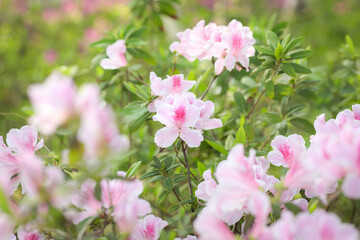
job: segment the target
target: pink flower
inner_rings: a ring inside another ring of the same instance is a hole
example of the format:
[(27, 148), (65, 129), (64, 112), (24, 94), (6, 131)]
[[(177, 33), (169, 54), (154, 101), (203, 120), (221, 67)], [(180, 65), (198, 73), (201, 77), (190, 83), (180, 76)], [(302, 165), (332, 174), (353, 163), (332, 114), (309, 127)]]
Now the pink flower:
[(8, 216), (2, 213), (0, 213), (0, 230), (1, 228), (0, 235), (0, 239), (3, 240), (16, 240), (16, 236), (13, 233), (14, 224), (11, 221)]
[(7, 133), (6, 140), (8, 145), (11, 150), (17, 153), (21, 153), (26, 152), (33, 153), (39, 149), (43, 147), (44, 144), (42, 138), (38, 143), (38, 135), (37, 130), (35, 127), (26, 125), (27, 126), (24, 126), (19, 129), (12, 129)]
[(139, 219), (134, 229), (131, 234), (130, 239), (137, 240), (155, 240), (159, 239), (161, 230), (166, 227), (168, 223), (160, 218), (153, 215), (148, 215), (143, 219)]
[(175, 42), (170, 45), (170, 51), (175, 52), (185, 57), (190, 61), (194, 61), (195, 59), (204, 60), (209, 60), (213, 57), (216, 57), (215, 66), (215, 74), (219, 75), (225, 67), (226, 69), (230, 71), (236, 68), (240, 71), (241, 67), (236, 63), (238, 63), (248, 71), (249, 69), (249, 58), (255, 55), (255, 49), (253, 46), (255, 42), (252, 33), (248, 27), (243, 27), (239, 21), (233, 20), (226, 26), (218, 26), (212, 22), (205, 26), (205, 20), (201, 20), (193, 29), (187, 29), (183, 32), (176, 34), (181, 42)]
[(263, 186), (270, 188), (270, 184), (266, 184), (265, 179), (265, 171), (258, 171), (259, 167), (268, 167), (264, 164), (263, 159), (257, 160), (255, 156), (255, 152), (251, 150), (249, 158), (244, 155), (244, 150), (242, 145), (236, 145), (230, 152), (227, 160), (220, 162), (216, 170), (215, 175), (218, 181), (218, 185), (212, 197), (205, 208), (211, 209), (227, 223), (231, 225), (240, 220), (243, 212), (248, 212), (253, 213), (256, 218), (255, 223), (252, 229), (252, 235), (257, 236), (260, 230), (266, 223), (267, 216), (270, 211), (270, 202), (268, 196), (258, 187)]
[(287, 168), (291, 168), (291, 166), (294, 161), (298, 161), (299, 158), (302, 153), (306, 150), (305, 146), (305, 142), (301, 135), (294, 134), (287, 137), (282, 136), (278, 136), (271, 142), (271, 146), (275, 149), (268, 154), (268, 158), (271, 163), (276, 166), (282, 166)]
[(196, 197), (197, 197), (202, 200), (207, 201), (209, 200), (214, 193), (215, 189), (216, 189), (217, 185), (216, 181), (212, 178), (211, 171), (212, 170), (205, 170), (203, 174), (204, 181), (202, 182), (198, 185), (198, 189), (195, 192)]
[(154, 116), (154, 120), (162, 123), (166, 126), (156, 132), (155, 137), (155, 143), (160, 147), (168, 147), (172, 145), (179, 136), (190, 147), (198, 147), (203, 139), (203, 137), (200, 131), (194, 128), (196, 123), (199, 119), (200, 115), (200, 109), (194, 105), (190, 105), (188, 101), (180, 95), (176, 95), (174, 99), (172, 104), (165, 102), (156, 102), (155, 106), (157, 114)]
[(155, 73), (151, 71), (150, 76), (150, 78), (152, 94), (155, 96), (165, 97), (169, 95), (182, 94), (188, 91), (195, 85), (195, 81), (192, 81), (184, 80), (184, 75), (182, 74), (175, 75), (171, 76), (167, 76), (169, 77), (161, 81), (161, 78), (157, 77)]
[(100, 91), (97, 85), (88, 84), (83, 86), (80, 91), (77, 98), (77, 108), (80, 114), (80, 126), (77, 135), (79, 141), (84, 144), (86, 156), (95, 159), (100, 157), (109, 151), (112, 152), (119, 152), (127, 150), (129, 145), (127, 138), (119, 133), (114, 114), (111, 108), (103, 103), (100, 97)]
[(55, 63), (57, 59), (57, 51), (53, 49), (47, 49), (44, 53), (44, 59), (46, 63), (51, 64)]
[(20, 171), (20, 179), (22, 188), (22, 192), (28, 194), (28, 196), (35, 198), (39, 196), (40, 189), (43, 183), (44, 177), (44, 168), (42, 161), (34, 155), (29, 153), (25, 153), (20, 155), (19, 154), (20, 166), (21, 166)]
[(259, 239), (262, 240), (296, 239), (305, 239), (328, 240), (355, 240), (359, 238), (359, 234), (355, 227), (350, 224), (342, 224), (338, 216), (333, 213), (326, 212), (323, 210), (317, 209), (311, 214), (307, 212), (301, 212), (295, 218), (292, 213), (287, 211), (283, 213), (280, 219), (265, 230)]
[(26, 227), (20, 226), (18, 232), (18, 236), (19, 240), (45, 240), (45, 236), (42, 234), (38, 232), (40, 231), (34, 230), (28, 230), (28, 227)]
[(359, 199), (360, 197), (360, 175), (358, 174), (351, 173), (346, 176), (342, 185), (342, 191), (345, 196), (349, 198), (355, 199)]
[[(73, 204), (77, 207), (84, 210), (82, 212), (76, 213), (72, 216), (74, 223), (76, 224), (85, 219), (92, 216), (97, 216), (103, 208), (106, 209), (106, 214), (113, 214), (115, 220), (119, 228), (123, 232), (130, 232), (136, 223), (139, 216), (143, 216), (151, 212), (150, 204), (146, 201), (142, 199), (138, 199), (143, 190), (143, 184), (138, 180), (130, 181), (126, 181), (118, 179), (108, 180), (110, 179), (104, 179), (100, 182), (101, 192), (101, 203), (94, 196), (95, 183), (93, 180), (89, 179), (82, 184), (80, 193), (75, 195), (72, 200)], [(108, 212), (113, 208), (113, 212)]]
[(76, 224), (87, 218), (92, 216), (96, 216), (101, 209), (101, 204), (95, 197), (95, 188), (96, 182), (90, 179), (87, 179), (82, 185), (79, 193), (74, 195), (72, 199), (72, 203), (77, 207), (83, 210), (84, 211), (74, 214), (73, 218), (73, 222)]
[(200, 130), (210, 130), (222, 127), (222, 123), (220, 119), (212, 118), (210, 120), (211, 115), (214, 113), (215, 106), (213, 102), (211, 101), (205, 101), (207, 102), (202, 102), (201, 105), (200, 119), (199, 120), (196, 124), (196, 128)]
[(234, 240), (235, 238), (234, 234), (230, 231), (226, 224), (221, 220), (217, 214), (205, 208), (198, 215), (194, 222), (194, 228), (195, 232), (199, 235), (199, 240)]
[(43, 84), (34, 84), (29, 87), (28, 94), (35, 114), (30, 119), (30, 123), (34, 125), (44, 134), (48, 135), (54, 133), (57, 127), (65, 123), (74, 113), (75, 98), (76, 92), (76, 87), (71, 78), (55, 71), (49, 76)]
[(118, 40), (113, 44), (109, 45), (106, 50), (106, 55), (107, 53), (108, 58), (101, 60), (100, 65), (102, 68), (107, 69), (117, 69), (123, 67), (127, 65), (127, 62), (125, 56), (126, 49), (125, 42), (124, 40)]

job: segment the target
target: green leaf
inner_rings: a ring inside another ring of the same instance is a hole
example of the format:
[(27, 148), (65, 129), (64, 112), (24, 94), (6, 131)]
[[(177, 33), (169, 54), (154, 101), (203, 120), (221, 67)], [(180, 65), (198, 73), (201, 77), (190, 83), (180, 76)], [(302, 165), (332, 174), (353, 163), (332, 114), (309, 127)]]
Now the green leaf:
[(127, 52), (135, 58), (139, 59), (143, 59), (144, 60), (148, 63), (154, 65), (156, 64), (156, 62), (154, 58), (147, 52), (141, 49), (137, 48), (127, 48)]
[(276, 220), (280, 218), (281, 216), (281, 209), (279, 203), (275, 202), (276, 203), (272, 203), (272, 210), (273, 216), (275, 219)]
[(145, 122), (149, 117), (152, 114), (149, 112), (145, 112), (144, 114), (133, 123), (130, 126), (129, 132), (132, 133), (136, 132)]
[(129, 32), (125, 38), (125, 39), (129, 39), (125, 42), (127, 42), (132, 38), (137, 38), (141, 37), (144, 32), (146, 29), (146, 27), (141, 27), (137, 29), (134, 29), (130, 32)]
[(305, 105), (303, 104), (298, 104), (294, 106), (289, 109), (286, 114), (288, 116), (290, 116), (300, 111), (304, 108), (305, 108)]
[(172, 180), (168, 177), (167, 176), (164, 180), (164, 187), (167, 192), (171, 192), (173, 187), (173, 185)]
[(153, 170), (151, 171), (146, 173), (139, 178), (141, 180), (152, 177), (159, 175), (161, 175), (161, 172), (158, 170)]
[(268, 79), (265, 83), (265, 89), (266, 93), (269, 98), (273, 98), (274, 96), (274, 83), (272, 79)]
[(304, 38), (298, 37), (300, 38), (295, 38), (290, 41), (285, 47), (284, 45), (284, 54), (285, 54), (289, 51), (297, 47), (303, 42)]
[(309, 100), (315, 100), (317, 99), (317, 95), (316, 95), (315, 91), (311, 90), (313, 89), (303, 88), (305, 89), (301, 89), (297, 91), (297, 95), (298, 94), (303, 97)]
[(288, 53), (288, 54), (290, 57), (290, 59), (301, 59), (306, 58), (312, 55), (313, 54), (313, 50), (303, 49), (297, 49), (299, 50), (294, 50)]
[(278, 125), (278, 130), (280, 135), (285, 135), (287, 131), (287, 126), (288, 128), (287, 124), (287, 120), (285, 119), (280, 123)]
[(260, 53), (262, 53), (270, 56), (274, 56), (274, 52), (271, 48), (267, 46), (262, 46), (264, 45), (260, 46), (258, 45), (254, 47), (256, 48), (255, 49)]
[(244, 127), (240, 127), (237, 132), (235, 140), (237, 144), (238, 143), (245, 144), (246, 138), (246, 133)]
[(237, 105), (240, 112), (245, 113), (247, 112), (247, 104), (245, 99), (243, 95), (239, 92), (235, 92), (234, 95), (234, 97), (236, 104)]
[(90, 47), (95, 48), (105, 48), (109, 45), (114, 43), (117, 40), (115, 39), (105, 39), (107, 38), (103, 39), (97, 41), (90, 44)]
[(206, 138), (206, 142), (213, 148), (219, 152), (225, 155), (229, 154), (228, 153), (224, 147), (220, 144), (213, 141), (207, 140)]
[(283, 46), (282, 47), (279, 43), (275, 50), (274, 54), (276, 58), (278, 61), (280, 60), (282, 56)]
[(130, 38), (132, 39), (128, 39), (126, 42), (127, 45), (140, 46), (147, 45), (148, 43), (139, 38)]
[(315, 198), (311, 199), (308, 205), (309, 214), (310, 213), (311, 213), (316, 209), (319, 202), (319, 200)]
[(141, 161), (139, 161), (131, 165), (127, 172), (126, 173), (126, 177), (130, 177), (130, 178), (134, 176), (136, 172), (139, 168), (141, 164)]
[(308, 120), (301, 118), (294, 118), (290, 120), (290, 123), (294, 126), (307, 132), (311, 134), (314, 134), (315, 132), (315, 130), (313, 126)]
[(294, 69), (291, 64), (283, 62), (283, 63), (280, 64), (280, 67), (283, 72), (292, 77), (296, 77), (296, 73)]
[(265, 113), (266, 118), (272, 123), (278, 123), (282, 122), (282, 118), (280, 117), (278, 113), (266, 112), (268, 113)]
[(176, 17), (176, 10), (173, 5), (166, 1), (159, 1), (159, 4), (160, 12), (164, 13), (164, 14), (169, 16), (172, 17)]
[(279, 38), (278, 37), (275, 33), (271, 31), (267, 31), (266, 34), (266, 39), (267, 43), (272, 49), (276, 49), (277, 46), (279, 42)]
[(291, 67), (292, 66), (296, 73), (303, 74), (309, 74), (313, 72), (308, 68), (302, 65), (295, 63), (290, 63)]
[(88, 227), (96, 218), (97, 217), (89, 217), (85, 219), (78, 224), (76, 225), (76, 229), (78, 234), (77, 235), (77, 240), (79, 240), (83, 239), (83, 235), (84, 235)]
[(11, 215), (10, 205), (9, 204), (9, 200), (3, 189), (0, 186), (0, 210), (1, 210), (0, 212), (7, 213), (5, 214)]
[(284, 84), (277, 84), (274, 86), (274, 90), (277, 95), (279, 94), (282, 95), (286, 96), (289, 95), (293, 94), (293, 92), (294, 92), (292, 87)]
[(201, 176), (203, 173), (203, 172), (207, 170), (206, 166), (201, 162), (199, 160), (197, 163), (198, 170)]
[(173, 212), (179, 209), (181, 207), (178, 205), (175, 205), (171, 206), (168, 210), (168, 212)]
[(354, 45), (352, 40), (350, 36), (348, 35), (346, 35), (345, 40), (348, 48), (351, 54), (353, 55), (355, 54)]
[(286, 208), (296, 215), (302, 211), (299, 207), (292, 203), (288, 202), (289, 203), (285, 203)]

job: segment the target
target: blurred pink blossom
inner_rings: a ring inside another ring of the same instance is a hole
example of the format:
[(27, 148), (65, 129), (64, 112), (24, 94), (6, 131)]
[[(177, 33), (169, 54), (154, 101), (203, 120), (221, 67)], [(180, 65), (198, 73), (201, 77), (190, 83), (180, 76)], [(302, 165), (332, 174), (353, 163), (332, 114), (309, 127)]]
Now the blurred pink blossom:
[(44, 54), (44, 59), (48, 64), (52, 64), (56, 62), (57, 58), (57, 51), (53, 49), (47, 49)]
[(130, 240), (155, 240), (159, 239), (162, 229), (166, 227), (168, 223), (160, 218), (153, 215), (148, 215), (143, 218), (145, 219), (139, 219), (130, 236)]
[(71, 78), (56, 71), (54, 71), (45, 81), (43, 84), (33, 84), (28, 89), (28, 94), (35, 114), (29, 119), (30, 123), (35, 125), (43, 134), (48, 135), (52, 134), (56, 131), (57, 127), (63, 124), (72, 117), (75, 113), (74, 109), (76, 93), (76, 87)]
[(195, 192), (196, 197), (197, 197), (202, 200), (207, 201), (209, 200), (214, 193), (215, 189), (216, 189), (217, 185), (216, 181), (212, 178), (211, 171), (212, 170), (205, 170), (203, 174), (204, 181), (202, 182), (198, 185), (198, 189)]

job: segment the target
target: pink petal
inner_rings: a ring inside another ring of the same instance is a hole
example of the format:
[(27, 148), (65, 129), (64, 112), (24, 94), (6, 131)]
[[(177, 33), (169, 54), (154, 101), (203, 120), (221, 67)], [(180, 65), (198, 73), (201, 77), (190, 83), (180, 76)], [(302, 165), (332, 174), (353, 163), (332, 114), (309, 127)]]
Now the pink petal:
[(100, 65), (103, 69), (108, 69), (110, 70), (117, 69), (121, 67), (126, 66), (126, 63), (115, 60), (110, 59), (106, 58), (101, 60)]
[(165, 148), (171, 146), (175, 141), (179, 135), (179, 130), (167, 127), (164, 127), (156, 132), (154, 141), (157, 145), (157, 146)]
[(123, 40), (118, 40), (113, 44), (109, 45), (106, 50), (107, 55), (110, 59), (115, 60), (122, 61), (122, 57), (126, 51), (125, 41)]
[(218, 119), (212, 118), (214, 119), (210, 119), (202, 122), (202, 129), (205, 130), (209, 130), (218, 128), (222, 127), (222, 121)]
[(224, 59), (222, 58), (218, 58), (215, 62), (215, 67), (214, 65), (215, 70), (215, 74), (218, 75), (221, 73), (225, 65)]
[(185, 141), (186, 144), (190, 147), (196, 147), (200, 146), (201, 142), (203, 141), (203, 137), (200, 131), (188, 128), (182, 128), (180, 134), (180, 138)]
[(346, 196), (353, 199), (359, 199), (360, 197), (360, 178), (358, 175), (352, 174), (350, 174), (346, 176), (344, 181), (342, 185), (342, 190), (345, 196)]
[(37, 150), (41, 148), (43, 146), (43, 142), (42, 140), (37, 144), (36, 145), (37, 140), (37, 136), (38, 136), (36, 127), (31, 126), (24, 126), (20, 129), (11, 129), (7, 135), (6, 140), (9, 147), (15, 152), (20, 153), (25, 152), (29, 152), (33, 153)]

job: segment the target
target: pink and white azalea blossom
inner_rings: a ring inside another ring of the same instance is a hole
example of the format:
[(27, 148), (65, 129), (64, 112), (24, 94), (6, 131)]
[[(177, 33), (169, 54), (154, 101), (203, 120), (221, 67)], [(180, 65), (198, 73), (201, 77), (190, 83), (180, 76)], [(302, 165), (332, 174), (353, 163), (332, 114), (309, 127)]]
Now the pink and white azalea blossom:
[(129, 145), (127, 138), (118, 133), (118, 128), (116, 124), (115, 116), (111, 108), (103, 103), (100, 97), (100, 91), (97, 85), (88, 84), (82, 87), (78, 95), (77, 102), (77, 107), (80, 114), (80, 126), (77, 135), (78, 140), (85, 145), (85, 154), (91, 158), (98, 158), (109, 151), (114, 152), (118, 152), (127, 150)]
[(44, 166), (42, 162), (39, 158), (32, 154), (28, 153), (23, 153), (25, 154), (18, 155), (18, 157), (20, 161), (20, 179), (23, 193), (27, 193), (28, 196), (35, 198), (37, 198), (40, 192), (44, 179)]
[(204, 181), (202, 182), (198, 185), (198, 189), (195, 192), (196, 197), (197, 197), (202, 200), (207, 201), (209, 200), (214, 193), (215, 189), (216, 189), (217, 185), (216, 181), (212, 178), (211, 171), (212, 170), (205, 170), (203, 174)]
[(182, 74), (175, 75), (169, 76), (166, 79), (162, 80), (158, 77), (156, 75), (153, 71), (152, 73), (151, 71), (150, 76), (151, 85), (150, 85), (152, 93), (155, 96), (165, 97), (169, 95), (182, 94), (188, 91), (195, 85), (195, 81), (184, 80), (184, 75)]
[(217, 214), (212, 211), (205, 208), (198, 215), (194, 222), (194, 229), (195, 231), (198, 235), (198, 239), (201, 240), (220, 240), (218, 239), (227, 240), (234, 240), (235, 238), (234, 234), (233, 234), (225, 223), (219, 218), (218, 214)]
[(13, 233), (14, 224), (12, 223), (10, 219), (6, 214), (0, 213), (0, 230), (1, 228), (0, 235), (0, 239), (3, 240), (16, 240), (16, 236)]
[(288, 168), (290, 168), (293, 162), (298, 160), (301, 154), (306, 150), (305, 146), (305, 142), (301, 135), (294, 134), (287, 137), (282, 136), (278, 136), (271, 142), (271, 146), (275, 149), (268, 154), (268, 158), (271, 163), (276, 166), (282, 166)]
[(89, 217), (97, 215), (101, 209), (101, 203), (96, 199), (95, 194), (95, 188), (96, 182), (90, 179), (87, 179), (82, 185), (79, 193), (73, 195), (72, 202), (78, 208), (83, 210), (83, 211), (73, 214), (72, 218), (74, 223), (77, 224), (83, 220)]
[(255, 56), (255, 48), (252, 46), (255, 44), (255, 40), (249, 27), (244, 27), (238, 20), (233, 20), (226, 26), (218, 26), (214, 23), (210, 23), (206, 26), (204, 20), (202, 20), (192, 29), (187, 29), (183, 32), (178, 33), (179, 42), (173, 42), (170, 46), (170, 51), (175, 52), (185, 57), (190, 61), (194, 61), (195, 59), (204, 60), (216, 59), (215, 64), (215, 74), (219, 75), (223, 70), (225, 68), (230, 71), (235, 68), (240, 71), (242, 67), (249, 71), (249, 57)]
[(29, 98), (35, 114), (29, 119), (30, 123), (37, 127), (41, 133), (48, 135), (53, 134), (57, 128), (59, 126), (66, 123), (74, 114), (75, 99), (76, 93), (76, 87), (71, 77), (61, 74), (60, 72), (54, 71), (45, 81), (43, 84), (33, 84), (28, 89)]
[(155, 240), (159, 239), (162, 229), (166, 227), (168, 223), (160, 218), (153, 215), (147, 215), (142, 219), (138, 220), (138, 221), (131, 234), (130, 237), (131, 240)]
[(153, 119), (162, 123), (166, 126), (156, 132), (155, 137), (155, 143), (160, 147), (168, 147), (172, 145), (179, 136), (190, 147), (198, 147), (203, 140), (203, 137), (200, 131), (194, 128), (194, 127), (200, 116), (200, 109), (197, 107), (188, 103), (186, 99), (180, 95), (176, 95), (174, 99), (172, 104), (165, 102), (155, 102), (156, 114)]
[[(206, 208), (202, 211), (209, 211), (213, 213), (229, 225), (232, 225), (240, 220), (244, 212), (252, 213), (255, 217), (255, 222), (251, 231), (254, 236), (258, 235), (263, 227), (266, 223), (267, 216), (270, 211), (270, 202), (268, 196), (264, 193), (271, 188), (270, 182), (275, 182), (275, 178), (266, 174), (267, 167), (269, 165), (264, 163), (265, 158), (257, 159), (254, 151), (251, 151), (249, 157), (244, 156), (244, 150), (242, 145), (236, 145), (230, 152), (227, 160), (220, 162), (215, 172), (215, 175), (218, 182), (218, 185), (212, 197), (208, 202)], [(260, 187), (265, 188), (262, 191)], [(259, 171), (262, 167), (263, 171)]]
[(33, 230), (32, 228), (28, 229), (28, 227), (20, 226), (18, 230), (18, 236), (19, 240), (45, 240), (45, 236), (42, 234), (37, 230)]
[(42, 138), (39, 142), (38, 139), (38, 135), (37, 130), (35, 127), (26, 125), (27, 126), (24, 126), (19, 129), (12, 129), (7, 133), (6, 140), (7, 144), (11, 150), (17, 153), (28, 152), (34, 153), (34, 152), (43, 147), (44, 144)]
[(125, 44), (125, 40), (117, 40), (116, 42), (108, 46), (106, 50), (106, 55), (107, 53), (108, 58), (102, 59), (100, 63), (100, 66), (105, 69), (117, 69), (123, 67), (127, 65), (127, 61), (125, 57), (126, 48)]
[(317, 209), (312, 213), (302, 212), (295, 216), (290, 212), (285, 211), (279, 220), (263, 231), (260, 240), (274, 240), (303, 239), (332, 240), (355, 240), (359, 238), (359, 232), (353, 225), (346, 223), (342, 223), (338, 216), (333, 213), (326, 212), (323, 210)]

